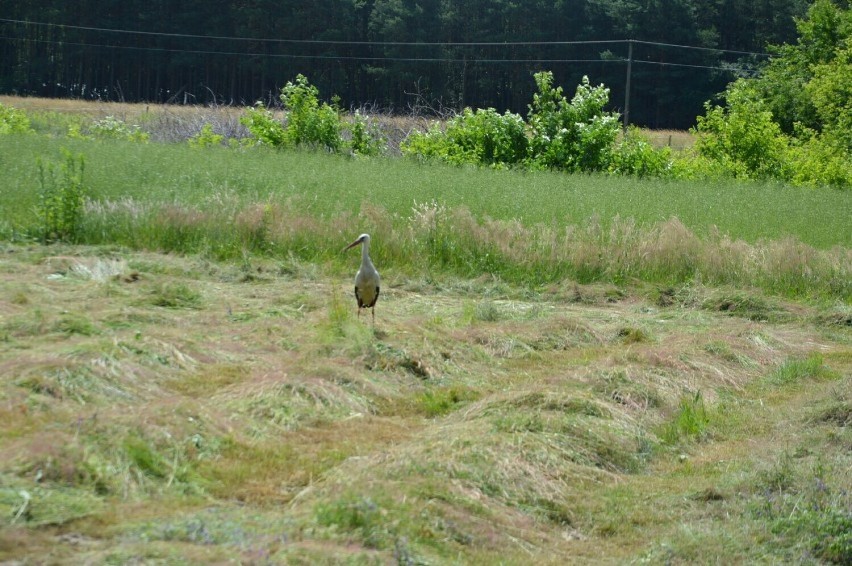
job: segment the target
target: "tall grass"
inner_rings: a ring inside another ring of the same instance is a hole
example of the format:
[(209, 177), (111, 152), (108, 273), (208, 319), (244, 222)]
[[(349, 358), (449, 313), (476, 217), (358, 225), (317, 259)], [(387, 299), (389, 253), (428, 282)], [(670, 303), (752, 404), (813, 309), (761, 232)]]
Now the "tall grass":
[(676, 219), (641, 227), (631, 220), (615, 218), (607, 229), (596, 218), (579, 225), (524, 225), (518, 221), (477, 220), (467, 208), (448, 210), (437, 207), (425, 215), (423, 205), (408, 217), (393, 215), (379, 207), (366, 205), (356, 214), (342, 213), (319, 218), (299, 212), (289, 203), (244, 204), (223, 197), (204, 209), (172, 204), (145, 204), (130, 199), (88, 203), (81, 232), (84, 242), (204, 254), (220, 259), (235, 259), (247, 254), (261, 254), (341, 265), (340, 245), (358, 231), (371, 231), (376, 241), (372, 254), (379, 264), (410, 273), (432, 275), (447, 272), (470, 278), (489, 273), (519, 284), (539, 285), (567, 278), (583, 283), (599, 281), (626, 283), (637, 280), (674, 284), (696, 281), (710, 285), (759, 286), (776, 293), (791, 295), (823, 294), (849, 300), (852, 295), (852, 250), (839, 247), (820, 251), (790, 239), (749, 244), (716, 234), (701, 239)]
[(338, 259), (341, 245), (365, 230), (375, 236), (374, 256), (383, 265), (410, 271), (453, 272), (467, 277), (488, 273), (521, 283), (538, 284), (570, 277), (580, 282), (645, 280), (672, 284), (695, 280), (711, 284), (756, 285), (780, 294), (826, 294), (849, 299), (852, 276), (852, 234), (848, 229), (852, 195), (837, 191), (808, 191), (779, 186), (663, 182), (549, 173), (522, 173), (423, 165), (399, 159), (354, 160), (315, 153), (216, 148), (199, 151), (185, 146), (66, 139), (59, 141), (39, 136), (0, 136), (0, 209), (0, 237), (36, 233), (34, 212), (37, 157), (58, 155), (62, 147), (86, 155), (86, 183), (92, 193), (79, 228), (80, 242), (206, 254), (219, 258), (242, 257), (246, 252), (316, 261)]
[(409, 216), (413, 203), (436, 201), (450, 208), (465, 206), (478, 218), (517, 219), (527, 227), (536, 223), (579, 224), (596, 215), (605, 226), (615, 217), (632, 219), (641, 226), (677, 217), (691, 230), (702, 236), (714, 231), (749, 242), (791, 236), (813, 247), (852, 246), (852, 235), (848, 229), (852, 198), (848, 193), (829, 190), (806, 190), (783, 186), (742, 183), (658, 181), (543, 172), (496, 171), (418, 163), (401, 159), (357, 159), (296, 151), (214, 148), (199, 152), (185, 145), (141, 144), (14, 135), (0, 137), (0, 205), (5, 215), (26, 225), (34, 202), (32, 192), (37, 187), (36, 158), (58, 160), (61, 146), (86, 157), (86, 181), (98, 199), (117, 200), (128, 197), (143, 201), (197, 205), (216, 193), (228, 193), (242, 201), (282, 203), (290, 197), (300, 210), (317, 216), (346, 212), (357, 213), (363, 203), (378, 205), (392, 214)]

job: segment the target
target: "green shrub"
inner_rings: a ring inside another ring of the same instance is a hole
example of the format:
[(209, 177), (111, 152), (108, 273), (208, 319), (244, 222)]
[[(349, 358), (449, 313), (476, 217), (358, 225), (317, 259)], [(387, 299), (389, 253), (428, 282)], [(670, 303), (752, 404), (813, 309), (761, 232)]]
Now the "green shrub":
[(223, 135), (214, 133), (213, 129), (211, 124), (204, 124), (199, 132), (196, 136), (192, 137), (187, 140), (188, 144), (192, 147), (204, 148), (208, 147), (221, 145), (224, 138)]
[(779, 125), (773, 121), (772, 115), (754, 87), (744, 79), (730, 84), (725, 94), (726, 108), (705, 103), (706, 115), (697, 117), (697, 126), (692, 130), (698, 137), (696, 148), (700, 155), (720, 164), (736, 177), (746, 179), (777, 178), (781, 176), (783, 160), (788, 147), (788, 139), (782, 133)]
[(378, 129), (372, 125), (365, 116), (356, 110), (353, 116), (350, 128), (351, 137), (350, 142), (350, 146), (353, 153), (358, 155), (373, 156), (382, 154), (386, 147), (386, 140)]
[(31, 127), (29, 118), (23, 111), (10, 107), (5, 106), (0, 102), (0, 134), (21, 133), (28, 133), (33, 131)]
[(318, 89), (309, 83), (306, 77), (298, 74), (295, 82), (288, 82), (282, 90), (280, 97), (287, 112), (287, 118), (286, 131), (288, 140), (295, 145), (304, 145), (322, 147), (337, 153), (342, 149), (341, 124), (338, 108), (327, 103), (320, 104), (318, 100)]
[(287, 132), (281, 122), (276, 120), (272, 112), (264, 108), (262, 102), (258, 102), (255, 106), (247, 108), (246, 112), (239, 120), (260, 143), (274, 147), (282, 147), (288, 145), (289, 141)]
[(523, 119), (518, 115), (507, 112), (501, 116), (494, 108), (472, 110), (466, 107), (462, 113), (449, 120), (444, 131), (437, 124), (426, 132), (413, 132), (403, 144), (402, 148), (403, 154), (434, 158), (454, 164), (466, 164), (488, 165), (499, 167), (520, 164), (526, 159), (528, 143)]
[(425, 132), (417, 130), (413, 130), (400, 144), (400, 149), (403, 155), (428, 159), (434, 159), (454, 163), (459, 163), (460, 161), (449, 158), (454, 149), (450, 147), (446, 134), (439, 123), (435, 122)]
[(585, 75), (570, 103), (563, 95), (562, 87), (552, 88), (553, 76), (551, 72), (541, 72), (534, 75), (538, 89), (529, 108), (528, 121), (531, 136), (529, 162), (536, 168), (564, 170), (570, 172), (586, 172), (606, 170), (610, 162), (611, 151), (620, 129), (617, 114), (603, 111), (609, 99), (609, 89), (601, 85), (593, 88)]
[(632, 126), (625, 134), (622, 140), (614, 147), (608, 169), (610, 173), (642, 177), (665, 177), (671, 175), (672, 157), (670, 148), (656, 149), (645, 139), (638, 128)]
[(783, 178), (796, 185), (817, 187), (822, 186), (830, 186), (838, 188), (847, 188), (852, 187), (852, 154), (844, 150), (825, 133), (821, 136), (812, 131), (810, 135), (803, 133), (793, 140), (786, 154), (783, 169)]
[(75, 239), (80, 223), (86, 191), (83, 180), (85, 162), (82, 154), (75, 156), (63, 148), (64, 162), (58, 167), (50, 163), (46, 164), (39, 159), (38, 168), (40, 188), (36, 208), (39, 221), (40, 236), (44, 242), (59, 240), (71, 241)]
[(93, 122), (89, 129), (90, 137), (105, 139), (112, 139), (142, 142), (147, 142), (149, 138), (149, 134), (143, 131), (139, 125), (128, 125), (123, 121), (112, 116), (107, 116), (106, 118)]
[[(259, 101), (254, 108), (249, 108), (240, 121), (261, 144), (277, 147), (291, 147), (298, 146), (319, 147), (337, 153), (343, 149), (345, 144), (341, 135), (343, 128), (339, 110), (336, 104), (320, 103), (318, 99), (319, 93), (317, 88), (309, 83), (306, 77), (299, 74), (294, 82), (290, 81), (281, 90), (280, 98), (285, 108), (285, 119), (283, 123), (275, 118)], [(357, 116), (353, 128), (353, 140), (351, 146), (355, 153), (374, 154), (381, 145), (379, 138), (372, 136), (364, 121)]]
[(426, 132), (413, 132), (402, 144), (403, 154), (441, 160), (449, 163), (487, 165), (498, 167), (521, 165), (537, 169), (553, 169), (577, 172), (604, 171), (610, 166), (612, 149), (619, 130), (618, 115), (602, 111), (609, 99), (609, 90), (603, 86), (592, 87), (586, 76), (570, 102), (562, 96), (562, 87), (552, 88), (553, 75), (549, 71), (534, 75), (539, 91), (533, 98), (526, 124), (520, 116), (507, 112), (502, 115), (492, 108), (472, 110), (468, 107), (459, 115), (449, 120), (444, 130), (436, 123)]

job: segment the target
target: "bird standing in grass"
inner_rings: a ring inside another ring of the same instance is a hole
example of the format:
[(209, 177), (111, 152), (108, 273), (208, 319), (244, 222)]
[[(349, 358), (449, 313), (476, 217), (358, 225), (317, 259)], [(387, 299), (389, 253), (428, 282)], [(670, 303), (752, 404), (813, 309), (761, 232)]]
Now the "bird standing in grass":
[(343, 251), (348, 250), (360, 244), (362, 246), (361, 253), (361, 264), (355, 278), (355, 294), (358, 306), (358, 316), (360, 319), (360, 309), (369, 307), (372, 311), (372, 320), (375, 324), (375, 305), (379, 295), (380, 287), (380, 277), (378, 272), (372, 262), (369, 255), (370, 235), (365, 233), (360, 235), (357, 239), (346, 247)]

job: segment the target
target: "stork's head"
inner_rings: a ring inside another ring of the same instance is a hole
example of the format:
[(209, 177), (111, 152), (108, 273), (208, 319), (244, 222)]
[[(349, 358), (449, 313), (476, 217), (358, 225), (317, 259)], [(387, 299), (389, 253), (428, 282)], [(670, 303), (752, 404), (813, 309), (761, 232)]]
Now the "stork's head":
[(360, 244), (364, 244), (369, 245), (370, 239), (369, 234), (365, 233), (359, 236), (356, 240), (344, 248), (343, 252), (344, 251), (348, 250)]

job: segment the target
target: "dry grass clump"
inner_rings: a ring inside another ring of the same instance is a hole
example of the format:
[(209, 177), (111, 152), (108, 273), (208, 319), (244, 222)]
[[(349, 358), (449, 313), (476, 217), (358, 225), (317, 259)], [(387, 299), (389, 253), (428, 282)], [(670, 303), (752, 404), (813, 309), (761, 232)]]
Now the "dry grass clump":
[(257, 379), (248, 380), (219, 394), (219, 398), (229, 409), (254, 421), (260, 434), (269, 435), (268, 427), (276, 427), (282, 430), (291, 430), (338, 420), (356, 415), (362, 415), (371, 413), (371, 404), (369, 400), (338, 383), (325, 379), (294, 376), (273, 373), (264, 375)]

